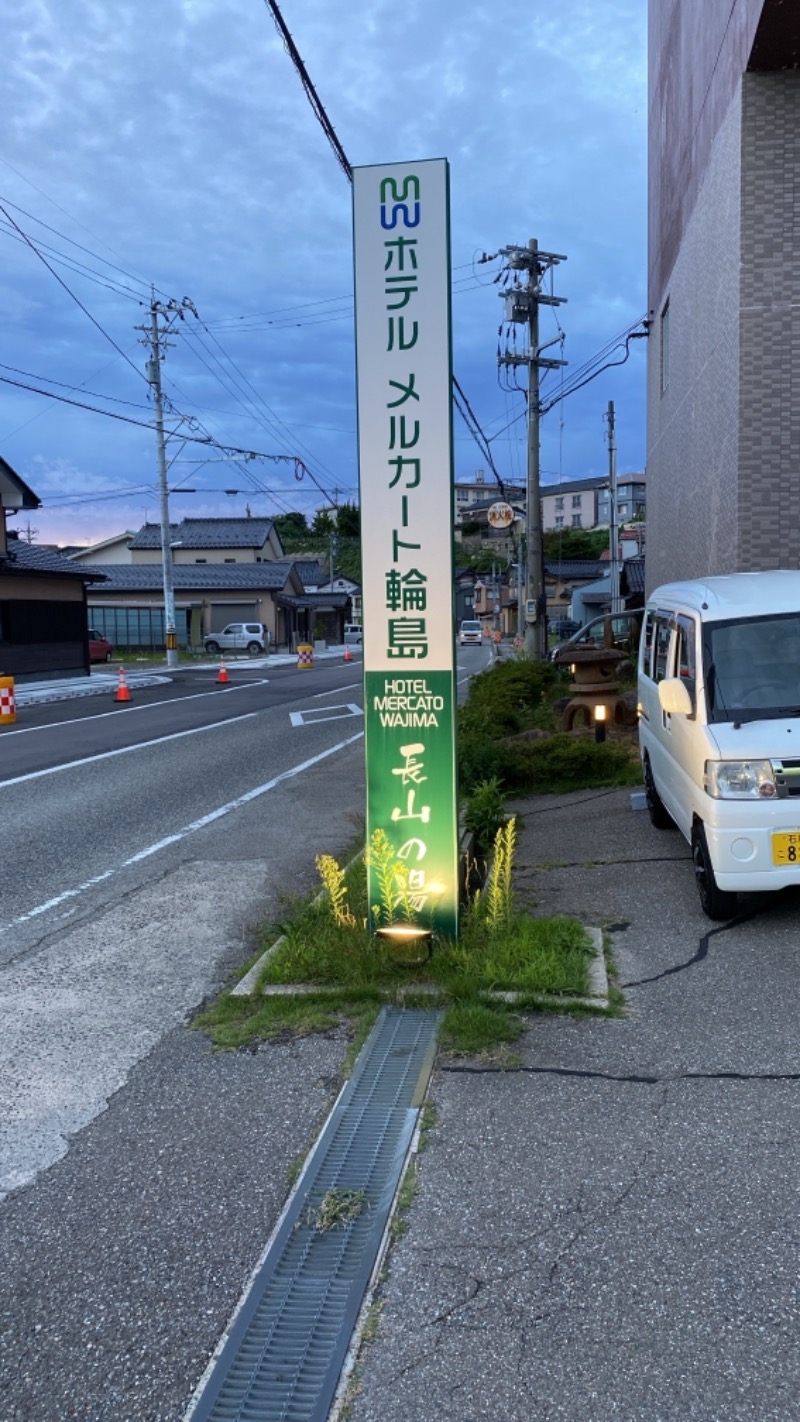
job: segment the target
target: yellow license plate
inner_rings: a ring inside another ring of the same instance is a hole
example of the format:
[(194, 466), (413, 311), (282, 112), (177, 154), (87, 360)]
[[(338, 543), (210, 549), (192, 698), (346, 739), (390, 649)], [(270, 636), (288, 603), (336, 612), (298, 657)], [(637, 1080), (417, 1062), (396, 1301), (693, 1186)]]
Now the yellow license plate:
[(772, 847), (773, 863), (777, 865), (800, 865), (800, 831), (772, 833)]

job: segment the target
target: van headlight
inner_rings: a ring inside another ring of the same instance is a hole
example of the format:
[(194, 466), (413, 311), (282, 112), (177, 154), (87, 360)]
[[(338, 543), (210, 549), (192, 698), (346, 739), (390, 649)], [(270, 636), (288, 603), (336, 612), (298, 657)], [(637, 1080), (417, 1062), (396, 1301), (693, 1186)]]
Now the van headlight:
[(710, 797), (722, 799), (769, 799), (777, 796), (777, 789), (771, 762), (767, 760), (747, 761), (709, 761), (705, 762), (704, 786)]

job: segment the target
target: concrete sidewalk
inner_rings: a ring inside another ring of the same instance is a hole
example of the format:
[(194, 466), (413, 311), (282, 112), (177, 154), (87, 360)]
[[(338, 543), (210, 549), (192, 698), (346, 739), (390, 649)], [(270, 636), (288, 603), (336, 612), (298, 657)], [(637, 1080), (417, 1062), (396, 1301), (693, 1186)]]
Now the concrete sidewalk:
[[(544, 1014), (529, 1020), (515, 1069), (500, 1071), (490, 1061), (439, 1059), (431, 1085), (436, 1121), (417, 1160), (418, 1188), (403, 1235), (392, 1247), (373, 1303), (378, 1336), (360, 1348), (350, 1399), (349, 1422), (687, 1422), (800, 1422), (800, 1340), (797, 1283), (800, 1074), (797, 1062), (797, 893), (751, 903), (728, 925), (711, 925), (699, 912), (688, 848), (676, 832), (659, 833), (631, 805), (630, 791), (598, 791), (520, 800), (517, 894), (537, 914), (574, 913), (607, 933), (627, 1009), (618, 1019)], [(178, 1024), (140, 1064), (100, 1116), (71, 1142), (65, 1157), (0, 1207), (0, 1413), (7, 1422), (39, 1422), (76, 1415), (84, 1422), (178, 1422), (282, 1208), (290, 1163), (309, 1148), (338, 1086), (348, 1039), (344, 1029), (228, 1054), (214, 1053), (201, 1036)], [(316, 810), (342, 837), (342, 802), (354, 782), (352, 771), (326, 788)]]
[(800, 1418), (800, 1345), (797, 1280), (800, 1089), (796, 1039), (798, 896), (764, 897), (729, 925), (712, 925), (699, 911), (688, 848), (677, 832), (654, 831), (646, 814), (631, 812), (629, 791), (596, 791), (522, 801), (516, 880), (519, 896), (537, 914), (574, 913), (606, 930), (627, 1004), (625, 1016), (610, 1020), (545, 1016), (531, 1020), (521, 1045), (519, 1068), (500, 1072), (484, 1061), (440, 1060), (431, 1087), (438, 1120), (419, 1159), (419, 1190), (377, 1296), (381, 1316), (377, 1339), (361, 1349), (352, 1400), (351, 1422), (528, 1422), (558, 1418), (576, 1422), (749, 1419), (754, 1422)]

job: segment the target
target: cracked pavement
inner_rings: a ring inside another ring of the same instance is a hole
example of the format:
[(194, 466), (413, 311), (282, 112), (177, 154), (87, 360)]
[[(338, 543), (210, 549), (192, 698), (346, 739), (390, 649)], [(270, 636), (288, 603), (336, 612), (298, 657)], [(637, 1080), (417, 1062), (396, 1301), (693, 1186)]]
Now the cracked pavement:
[(799, 894), (740, 899), (741, 913), (728, 924), (712, 926), (699, 910), (688, 847), (676, 832), (656, 832), (645, 813), (631, 811), (628, 791), (594, 791), (518, 802), (522, 823), (516, 866), (517, 896), (539, 914), (572, 913), (606, 929), (626, 1002), (626, 1016), (615, 1019), (534, 1018), (521, 1042), (519, 1069), (502, 1071), (485, 1062), (442, 1060), (431, 1083), (439, 1124), (428, 1134), (407, 1231), (393, 1247), (378, 1294), (383, 1305), (377, 1339), (361, 1348), (352, 1391), (351, 1422), (468, 1422), (567, 1419), (571, 1422), (800, 1419), (800, 1347), (797, 1286), (800, 1077), (796, 1027)]

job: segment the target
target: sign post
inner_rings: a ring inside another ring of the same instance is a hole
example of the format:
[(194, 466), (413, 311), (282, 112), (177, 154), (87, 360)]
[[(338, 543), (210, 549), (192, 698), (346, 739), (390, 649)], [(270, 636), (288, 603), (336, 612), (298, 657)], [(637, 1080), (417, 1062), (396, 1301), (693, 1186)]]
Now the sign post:
[[(458, 924), (458, 834), (455, 747), (455, 652), (453, 610), (453, 496), (448, 163), (444, 159), (354, 168), (353, 179), (360, 507), (361, 511), (368, 837), (383, 829), (399, 862), (407, 866), (409, 898), (417, 925), (455, 937)], [(380, 887), (371, 868), (368, 882), (370, 906), (381, 903)]]

